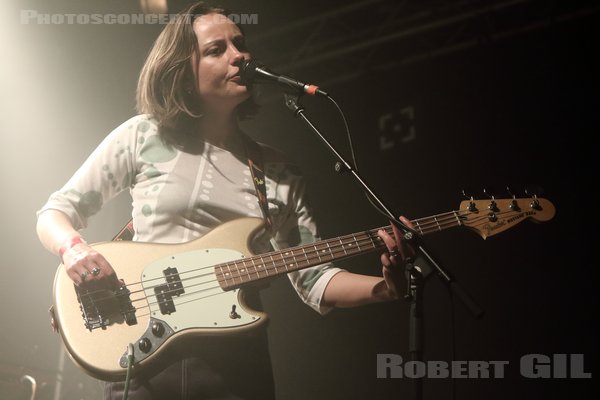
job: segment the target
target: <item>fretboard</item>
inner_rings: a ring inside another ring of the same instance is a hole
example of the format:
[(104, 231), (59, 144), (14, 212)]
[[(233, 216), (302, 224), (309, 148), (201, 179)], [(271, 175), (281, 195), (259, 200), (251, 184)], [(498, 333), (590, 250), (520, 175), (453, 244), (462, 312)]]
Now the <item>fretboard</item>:
[[(379, 229), (385, 230), (388, 234), (392, 234), (391, 226), (379, 228), (319, 241), (313, 243), (262, 254), (220, 264), (215, 266), (216, 276), (221, 287), (226, 291), (246, 284), (302, 269), (374, 251), (386, 247), (383, 241), (377, 234)], [(461, 212), (457, 211), (450, 212), (413, 220), (411, 222), (418, 234), (423, 235), (462, 225)]]

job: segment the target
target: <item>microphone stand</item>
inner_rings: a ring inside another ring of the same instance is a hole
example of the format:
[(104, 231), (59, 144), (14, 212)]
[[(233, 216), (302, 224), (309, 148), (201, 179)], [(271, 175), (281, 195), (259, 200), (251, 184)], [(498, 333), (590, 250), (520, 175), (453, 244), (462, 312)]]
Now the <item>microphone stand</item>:
[[(409, 304), (409, 345), (408, 350), (411, 361), (423, 362), (423, 344), (424, 340), (423, 329), (423, 308), (422, 303), (424, 284), (431, 272), (435, 271), (437, 276), (446, 284), (468, 310), (474, 318), (481, 318), (483, 311), (457, 282), (434, 259), (424, 247), (421, 236), (415, 231), (402, 223), (396, 217), (370, 188), (357, 172), (322, 134), (304, 113), (304, 109), (299, 102), (300, 93), (284, 93), (285, 104), (295, 117), (300, 118), (317, 136), (337, 159), (336, 170), (350, 173), (356, 181), (387, 215), (392, 223), (403, 233), (403, 240), (410, 244), (415, 250), (416, 254), (415, 260), (409, 259), (405, 260), (405, 271), (407, 279), (407, 291), (404, 297)], [(413, 378), (413, 395), (415, 400), (421, 400), (423, 392), (422, 387), (424, 378)]]

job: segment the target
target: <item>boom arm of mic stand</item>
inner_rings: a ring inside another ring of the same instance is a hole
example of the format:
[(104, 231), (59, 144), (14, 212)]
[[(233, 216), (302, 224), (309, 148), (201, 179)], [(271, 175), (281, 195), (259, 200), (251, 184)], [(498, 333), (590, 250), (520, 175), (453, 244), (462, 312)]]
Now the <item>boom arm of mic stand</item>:
[[(385, 211), (389, 218), (396, 223), (396, 218), (392, 212), (387, 208), (358, 174), (357, 172), (341, 155), (321, 133), (318, 129), (304, 114), (304, 109), (300, 106), (298, 100), (300, 95), (294, 94), (284, 93), (286, 106), (293, 112), (293, 115), (303, 120), (334, 155), (343, 166), (343, 168), (351, 174), (363, 188), (377, 203), (381, 209)], [(399, 228), (405, 232), (413, 231), (398, 221), (397, 223)]]
[(411, 241), (416, 249), (426, 260), (443, 282), (449, 286), (452, 291), (475, 318), (479, 318), (484, 312), (466, 292), (433, 258), (425, 249), (417, 232), (400, 222), (397, 218), (370, 188), (354, 169), (322, 134), (319, 130), (306, 116), (303, 109), (299, 103), (299, 94), (284, 93), (286, 107), (297, 117), (303, 120), (332, 153), (344, 167), (376, 202), (383, 211), (387, 214), (390, 221), (402, 231), (404, 235), (404, 240)]

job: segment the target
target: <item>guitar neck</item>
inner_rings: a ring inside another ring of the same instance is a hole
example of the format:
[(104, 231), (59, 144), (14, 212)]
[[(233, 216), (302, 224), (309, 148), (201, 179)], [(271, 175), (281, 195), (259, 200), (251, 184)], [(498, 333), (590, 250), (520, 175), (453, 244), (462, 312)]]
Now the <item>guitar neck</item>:
[[(283, 250), (266, 253), (221, 264), (214, 266), (220, 286), (225, 290), (233, 289), (249, 283), (329, 262), (363, 254), (386, 247), (383, 241), (377, 234), (378, 229), (385, 230), (388, 234), (392, 234), (391, 225), (374, 229), (315, 242), (310, 244), (287, 248)], [(459, 211), (453, 211), (443, 214), (417, 219), (411, 221), (417, 234), (423, 235), (462, 225), (461, 217)]]

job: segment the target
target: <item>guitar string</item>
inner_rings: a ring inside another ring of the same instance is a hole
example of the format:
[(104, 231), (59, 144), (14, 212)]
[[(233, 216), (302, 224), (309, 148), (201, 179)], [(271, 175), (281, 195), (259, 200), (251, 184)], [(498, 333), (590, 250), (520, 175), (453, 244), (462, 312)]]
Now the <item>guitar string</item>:
[[(351, 242), (358, 243), (356, 239), (358, 235), (362, 236), (367, 235), (366, 239), (363, 237), (359, 240), (369, 242), (373, 239), (380, 240), (376, 235), (377, 229), (385, 229), (389, 235), (392, 233), (392, 227), (388, 226), (365, 231), (360, 233), (346, 235), (321, 241), (317, 243), (288, 248), (283, 251), (277, 251), (265, 253), (247, 258), (239, 259), (224, 263), (199, 268), (179, 273), (179, 275), (187, 274), (210, 268), (223, 267), (233, 264), (252, 262), (256, 259), (261, 259), (261, 265), (265, 264), (263, 258), (269, 258), (273, 259), (273, 255), (287, 254), (294, 253), (304, 248), (312, 248), (307, 252), (303, 250), (303, 254), (308, 255), (316, 254), (319, 259), (318, 250), (314, 250), (314, 247), (320, 245), (328, 249), (341, 246), (338, 242), (351, 240)], [(418, 223), (425, 219), (433, 219), (435, 216), (413, 220), (413, 223), (420, 225), (419, 233), (425, 234), (440, 230), (439, 225), (444, 229), (450, 227), (456, 224), (456, 214), (461, 211), (454, 211), (438, 215), (438, 216), (447, 215), (444, 219), (437, 218), (439, 222)], [(164, 276), (149, 279), (139, 282), (128, 283), (125, 287), (133, 286), (157, 280), (164, 281)], [(277, 261), (272, 261), (275, 270), (278, 268), (286, 268), (282, 263), (282, 259)], [(434, 225), (434, 228), (428, 228), (427, 225)], [(96, 292), (88, 292), (92, 296)], [(360, 243), (356, 245), (360, 248)], [(132, 291), (130, 294), (136, 293)]]
[[(234, 272), (237, 272), (237, 276), (235, 273), (231, 278), (225, 277), (219, 282), (231, 280), (235, 283), (235, 279), (239, 279), (241, 284), (243, 281), (242, 276), (244, 277), (252, 273), (256, 273), (258, 277), (257, 279), (261, 279), (259, 272), (256, 268), (256, 263), (254, 263), (254, 259), (260, 259), (260, 266), (273, 263), (273, 267), (267, 267), (265, 273), (267, 275), (262, 278), (266, 278), (270, 276), (269, 271), (275, 270), (277, 275), (277, 269), (287, 269), (287, 266), (282, 264), (283, 259), (276, 261), (273, 259), (272, 254), (281, 254), (278, 252), (272, 253), (262, 254), (253, 258), (236, 260), (233, 264), (239, 264), (241, 260), (245, 266), (241, 270), (237, 267), (234, 267)], [(350, 249), (351, 253), (349, 255), (347, 249), (344, 249), (344, 239), (352, 238), (359, 252), (362, 252), (361, 248), (361, 242), (364, 247), (365, 242), (372, 242), (369, 244), (373, 245), (373, 239), (380, 241), (380, 238), (374, 236), (375, 229), (362, 234), (360, 240), (357, 240), (357, 235), (347, 235), (343, 237), (331, 239), (325, 242), (328, 250), (321, 250), (321, 252), (325, 252), (329, 251), (333, 258), (339, 258), (338, 255), (333, 253), (334, 251), (343, 255), (353, 256), (357, 252), (353, 249)], [(328, 262), (322, 260), (322, 258), (319, 254), (319, 250), (315, 244), (309, 251), (303, 251), (305, 257), (307, 262), (311, 263), (311, 256), (315, 261), (314, 265), (318, 265), (319, 262)], [(231, 262), (218, 265), (213, 265), (180, 273), (180, 275), (188, 274), (209, 268), (212, 269), (219, 267), (227, 266), (229, 268)], [(446, 228), (448, 223), (441, 220), (436, 224), (436, 228), (429, 230), (432, 231), (438, 230), (440, 226)], [(213, 271), (203, 275), (198, 275), (191, 277), (185, 278), (182, 280), (197, 279), (203, 276), (209, 275), (213, 275)], [(251, 268), (255, 268), (255, 272), (248, 272), (248, 267), (244, 264), (247, 262), (252, 262), (253, 264)], [(165, 277), (159, 277), (146, 280), (142, 283), (146, 283), (153, 280), (163, 280)], [(264, 259), (268, 256), (273, 260), (269, 263), (264, 263)], [(92, 296), (96, 292), (89, 292), (82, 295)], [(128, 286), (139, 285), (143, 282), (139, 282), (126, 285)], [(294, 253), (295, 249), (291, 248), (286, 254)], [(130, 292), (129, 295), (141, 292), (144, 290)], [(391, 228), (387, 226), (388, 233), (391, 233)], [(341, 250), (340, 249), (340, 244), (337, 243), (342, 241)], [(452, 225), (456, 225), (456, 222), (452, 221)], [(128, 295), (124, 293), (116, 296)], [(163, 293), (169, 294), (169, 290)], [(104, 300), (102, 299), (97, 299), (96, 301)], [(383, 244), (381, 241), (380, 243), (381, 247)], [(373, 248), (369, 248), (369, 250), (373, 250)], [(152, 289), (152, 287), (148, 287), (148, 289)], [(173, 291), (177, 291), (176, 287)], [(335, 245), (331, 246), (332, 242)], [(317, 263), (317, 257), (319, 260)]]
[[(360, 249), (360, 243), (364, 244), (370, 242), (371, 246), (374, 245), (373, 239), (379, 240), (379, 244), (374, 247), (370, 247), (367, 251), (372, 251), (379, 247), (383, 247), (383, 243), (379, 237), (374, 236), (376, 230), (371, 230), (361, 234), (361, 238), (357, 241), (357, 234), (351, 235), (347, 235), (337, 238), (330, 239), (326, 241), (328, 250), (321, 250), (329, 252), (333, 258), (349, 257), (366, 251)], [(421, 231), (427, 233), (446, 228), (449, 222), (455, 225), (462, 222), (458, 217), (464, 216), (467, 212), (461, 213), (455, 211), (439, 215), (447, 215), (452, 213), (452, 220), (448, 221), (448, 218), (442, 219), (438, 218), (438, 221), (425, 224), (421, 223)], [(231, 280), (235, 283), (236, 278), (240, 280), (240, 284), (244, 283), (242, 277), (249, 276), (251, 272), (247, 272), (248, 267), (244, 263), (244, 267), (241, 271), (237, 268), (238, 275), (231, 278), (220, 279), (199, 283), (202, 284), (206, 284), (214, 282), (219, 282)], [(315, 261), (320, 260), (313, 265), (318, 265), (319, 262), (327, 262), (322, 260), (322, 258), (319, 254), (315, 244), (315, 250), (303, 251), (304, 257), (309, 264), (312, 263), (311, 256)], [(276, 273), (278, 268), (282, 269), (287, 267), (281, 264), (283, 260), (276, 262), (271, 257), (273, 266), (265, 268), (267, 269), (265, 278), (270, 276), (268, 271), (275, 269)], [(350, 253), (344, 247), (343, 239), (347, 239), (351, 237), (359, 250), (350, 249)], [(201, 268), (180, 273), (180, 275), (187, 274), (209, 268), (212, 269), (230, 264), (232, 262), (219, 265), (214, 265)], [(266, 256), (272, 256), (268, 253), (253, 257), (255, 259), (261, 259), (261, 266), (268, 264), (263, 262)], [(213, 271), (211, 273), (184, 278), (182, 281), (200, 278), (207, 275), (213, 275)], [(139, 285), (150, 281), (159, 279), (161, 280), (165, 278), (163, 277), (149, 279), (143, 282), (132, 283), (126, 286)], [(148, 288), (131, 292), (128, 295), (139, 293), (154, 288), (149, 286)], [(140, 301), (154, 296), (148, 296), (132, 300), (132, 302)], [(176, 288), (171, 290), (163, 292), (162, 294), (168, 294), (179, 290)], [(83, 293), (83, 296), (91, 297), (94, 293), (93, 292)], [(253, 261), (253, 267), (257, 268), (252, 258), (243, 260), (244, 262)], [(294, 253), (295, 248), (291, 248), (284, 254)], [(261, 279), (258, 269), (254, 272), (257, 276), (257, 279)], [(432, 224), (436, 226), (433, 228), (424, 228), (426, 224), (427, 226)], [(122, 296), (128, 294), (119, 294), (115, 296), (110, 296), (110, 298)], [(391, 234), (391, 227), (384, 228)], [(91, 301), (100, 301), (108, 298), (109, 297), (102, 299), (94, 299)], [(428, 217), (426, 218), (422, 218), (419, 220), (434, 218), (432, 217)], [(242, 260), (237, 260), (234, 264), (238, 263)], [(341, 246), (336, 242), (342, 242)], [(330, 243), (336, 243), (331, 247)], [(280, 254), (279, 251), (273, 254)], [(297, 248), (305, 247), (304, 245)], [(335, 253), (339, 253), (339, 257)], [(417, 219), (412, 222), (418, 221)], [(296, 258), (293, 254), (294, 259)]]
[[(179, 295), (178, 298), (186, 297), (198, 294), (209, 290), (213, 290), (217, 289), (222, 290), (221, 285), (207, 288), (201, 289), (197, 291), (190, 292), (183, 295)], [(336, 257), (334, 256), (331, 248), (329, 249), (332, 254), (332, 257), (337, 258), (341, 258), (348, 257), (355, 255), (354, 253), (348, 254), (344, 248), (342, 243), (341, 250), (335, 247), (335, 252), (340, 253), (340, 257)], [(194, 299), (183, 302), (179, 301), (177, 303), (178, 305), (200, 300), (204, 298), (226, 293), (227, 292), (221, 291), (220, 292), (199, 298)], [(215, 282), (220, 282), (219, 279), (214, 280), (202, 282), (191, 285), (187, 285), (186, 288), (188, 289), (192, 287), (209, 284)], [(488, 219), (488, 215), (482, 215), (468, 221), (470, 224), (476, 220), (481, 220), (480, 223), (486, 223)], [(368, 234), (368, 238), (361, 239), (361, 241), (366, 241), (368, 240), (372, 242), (373, 237), (372, 236), (376, 230), (371, 230), (364, 233)], [(160, 304), (160, 299), (155, 302), (149, 302), (148, 305), (141, 307), (135, 309), (135, 311), (141, 310), (145, 308), (150, 308), (151, 305)], [(149, 301), (148, 298), (155, 297), (157, 295), (151, 295), (132, 300), (131, 303), (144, 300)], [(190, 278), (189, 277), (182, 280), (198, 279), (198, 275)], [(335, 242), (339, 241), (340, 238), (335, 238), (327, 241)], [(244, 274), (237, 277), (241, 281), (240, 284), (244, 283), (241, 277), (246, 275)], [(375, 246), (371, 248), (370, 247), (369, 251), (373, 251), (379, 246)], [(201, 269), (211, 268), (215, 268), (218, 266), (202, 267)], [(390, 234), (391, 228), (389, 226), (385, 228)], [(195, 272), (192, 270), (190, 271), (186, 271), (181, 274), (186, 273)], [(168, 293), (173, 291), (177, 291), (179, 289), (173, 289), (175, 290), (163, 292)], [(383, 244), (380, 240), (379, 247), (383, 247)], [(143, 314), (138, 317), (146, 316), (151, 314)], [(432, 229), (429, 231), (434, 231), (438, 229), (436, 228)], [(502, 214), (507, 212), (499, 212), (498, 214)], [(354, 235), (346, 235), (347, 238)], [(145, 290), (142, 290), (135, 293), (143, 292)], [(112, 297), (116, 297), (121, 295), (111, 296)], [(276, 271), (277, 268), (273, 262)], [(211, 273), (204, 275), (213, 275)], [(362, 252), (367, 252), (365, 251), (359, 251)], [(320, 258), (318, 255), (317, 253), (317, 257)], [(337, 247), (341, 245), (336, 245)], [(142, 282), (137, 283), (141, 284)], [(231, 279), (235, 279), (235, 277)]]
[[(190, 299), (185, 301), (177, 301), (177, 306), (179, 307), (183, 305), (219, 295), (226, 294), (227, 292), (222, 290), (220, 285), (189, 292), (178, 296), (178, 300), (180, 300), (185, 297), (196, 296), (201, 293), (213, 290), (219, 290), (218, 292), (197, 298)], [(148, 301), (146, 305), (135, 309), (136, 312), (141, 310), (148, 309), (148, 313), (136, 315), (139, 318), (150, 316), (161, 310), (152, 311), (151, 306), (158, 305), (160, 309), (160, 300), (152, 302)], [(202, 282), (186, 286), (187, 289), (197, 286), (211, 283), (218, 282), (218, 278), (217, 280)], [(484, 221), (478, 221), (485, 223), (489, 216), (480, 216), (474, 219), (480, 220), (485, 219)], [(136, 301), (140, 301), (154, 296), (149, 296), (134, 300)], [(385, 228), (388, 233), (391, 233), (391, 226)], [(373, 247), (367, 251), (373, 251), (377, 249), (377, 247)], [(367, 232), (371, 234), (376, 230), (371, 230)], [(355, 254), (346, 254), (347, 258)], [(183, 279), (185, 280), (195, 279), (195, 277)], [(335, 250), (341, 253), (343, 250)], [(437, 228), (430, 231), (431, 232), (437, 230)], [(381, 243), (381, 247), (385, 244)], [(473, 222), (471, 220), (467, 222)], [(344, 256), (339, 257), (343, 258)]]
[[(412, 220), (412, 222), (415, 226), (414, 230), (423, 235), (451, 227), (460, 225), (465, 221), (472, 225), (478, 218), (483, 222), (488, 219), (489, 215), (480, 215), (470, 220), (463, 218), (467, 215), (474, 213), (467, 210), (457, 210)], [(181, 272), (180, 275), (187, 274), (209, 268), (223, 267), (233, 263), (234, 265), (248, 261), (252, 262), (256, 259), (261, 259), (261, 264), (265, 264), (263, 258), (268, 256), (272, 258), (272, 254), (282, 254), (277, 250), (276, 252), (265, 253), (248, 258), (244, 258), (220, 264), (203, 267), (197, 269)], [(308, 254), (302, 249), (316, 246), (319, 244), (326, 244), (329, 250), (329, 243), (335, 243), (335, 247), (339, 246), (337, 242), (350, 238), (356, 243), (357, 233), (320, 241), (316, 244), (304, 245), (286, 249), (285, 255), (291, 253), (294, 258), (293, 253), (298, 250), (303, 250), (304, 255)], [(360, 233), (360, 235), (369, 234), (368, 241), (373, 237), (377, 240), (380, 239), (374, 235), (378, 229), (385, 229), (389, 235), (392, 233), (391, 227), (387, 226), (366, 231)], [(125, 285), (123, 287), (133, 286), (150, 282), (154, 280), (163, 280), (165, 276), (148, 279), (141, 282), (136, 282)], [(516, 212), (513, 210), (495, 212), (496, 216), (509, 212)], [(85, 295), (93, 295), (98, 291), (86, 292)], [(277, 270), (277, 266), (276, 262), (272, 261), (275, 270)], [(234, 279), (239, 278), (240, 275), (225, 279)], [(424, 223), (418, 221), (428, 220)], [(310, 253), (315, 252), (311, 248)], [(285, 268), (285, 266), (279, 266), (279, 268)], [(429, 225), (434, 225), (434, 227), (429, 227)], [(128, 294), (133, 294), (133, 291)]]
[[(89, 301), (97, 303), (117, 297), (124, 296), (125, 294), (110, 295), (102, 298), (92, 298), (92, 294), (104, 293), (104, 291), (97, 291), (93, 293), (83, 293), (80, 297), (83, 302)], [(180, 281), (189, 281), (195, 279), (199, 279), (206, 276), (214, 276), (214, 269), (219, 266), (208, 266), (203, 268), (183, 272), (186, 273), (195, 272), (206, 269), (210, 269), (211, 273), (202, 274), (184, 278)], [(219, 282), (218, 278), (211, 280), (205, 281), (192, 285), (186, 285), (186, 289), (192, 286), (196, 286), (209, 284)], [(147, 300), (149, 298), (156, 297), (156, 294), (152, 294), (136, 298), (131, 300), (131, 303)], [(273, 261), (273, 267), (266, 268), (271, 270), (275, 269), (284, 269), (285, 267), (281, 264), (283, 260), (276, 261)], [(342, 249), (331, 248), (330, 254), (335, 257), (339, 252), (339, 257), (335, 258), (341, 258), (344, 254)], [(131, 291), (129, 295), (133, 295), (143, 293), (148, 290), (153, 290), (154, 287), (150, 286), (140, 290)], [(178, 289), (177, 288), (165, 291), (161, 294), (171, 294), (176, 293)], [(147, 281), (129, 284), (128, 286), (141, 285)], [(202, 290), (217, 288), (221, 289), (221, 285)], [(367, 239), (363, 239), (363, 245), (367, 245)], [(315, 252), (314, 251), (306, 253), (314, 256)], [(319, 257), (315, 255), (314, 260), (317, 260)], [(163, 277), (157, 279), (163, 280), (165, 278)], [(192, 292), (187, 295), (196, 293), (197, 292)], [(146, 307), (141, 307), (137, 309), (145, 308)], [(369, 244), (372, 241), (368, 240)], [(373, 247), (372, 250), (376, 250)], [(324, 264), (327, 261), (323, 261)]]
[[(270, 276), (268, 272), (269, 269), (275, 269), (275, 273), (278, 274), (277, 268), (288, 268), (284, 265), (280, 265), (281, 261), (276, 262), (272, 260), (273, 267), (266, 267), (266, 276), (261, 278), (258, 270), (256, 270), (256, 265), (253, 259), (260, 259), (261, 263), (260, 267), (267, 264), (264, 263), (264, 257), (267, 255), (265, 254), (248, 259), (244, 259), (243, 264), (247, 261), (252, 261), (255, 269), (255, 273), (257, 276), (257, 278), (253, 278), (249, 275), (253, 272), (248, 271), (248, 267), (244, 264), (243, 269), (236, 268), (237, 275), (234, 274), (231, 278), (225, 277), (219, 281), (219, 279), (211, 281), (204, 282), (201, 284), (205, 284), (214, 282), (218, 282), (222, 283), (224, 280), (227, 286), (227, 280), (232, 280), (234, 284), (230, 286), (233, 287), (237, 286), (236, 279), (240, 279), (240, 284), (246, 283), (244, 281), (246, 275), (252, 280), (256, 280), (266, 278)], [(329, 251), (334, 259), (346, 256), (349, 257), (365, 251), (358, 249), (358, 253), (352, 249), (350, 254), (348, 254), (347, 250), (343, 248), (345, 243), (341, 243), (341, 251), (337, 249), (340, 247), (340, 246), (337, 242), (349, 237), (352, 237), (357, 245), (357, 247), (361, 247), (358, 243), (360, 242), (356, 240), (357, 234), (352, 235), (347, 235), (342, 237), (331, 239), (325, 242), (331, 242), (336, 243), (333, 248), (336, 252), (341, 253), (339, 257), (333, 254), (331, 246), (327, 245)], [(437, 228), (427, 229), (431, 232), (432, 231), (444, 229), (447, 227), (447, 222), (441, 221), (432, 222), (429, 224), (435, 224)], [(314, 255), (314, 250), (310, 250), (308, 253), (303, 250), (304, 255), (306, 259), (307, 265), (304, 267), (298, 268), (294, 268), (294, 270), (308, 267), (312, 262), (310, 257)], [(198, 269), (187, 271), (182, 272), (180, 275), (187, 274), (208, 268), (215, 268), (220, 266), (222, 269), (222, 265), (218, 265), (214, 266), (209, 266)], [(182, 281), (187, 280), (193, 279), (197, 279), (203, 276), (209, 275), (213, 275), (212, 271), (211, 273), (206, 274), (202, 275), (198, 275), (182, 279)], [(365, 241), (365, 240), (372, 241), (375, 230), (366, 232), (370, 235), (365, 239), (364, 238), (359, 241)], [(487, 222), (488, 217), (487, 215), (483, 215), (476, 218), (482, 220), (481, 222)], [(470, 212), (465, 212), (461, 215), (458, 215), (457, 212), (452, 212), (456, 218), (463, 216)], [(319, 262), (315, 262), (313, 265), (318, 265), (318, 263), (323, 262), (318, 254), (318, 249), (314, 249), (317, 250), (317, 258), (319, 258)], [(294, 261), (296, 261), (296, 257), (293, 253), (295, 251), (290, 251), (285, 253), (285, 255), (292, 253), (293, 258), (294, 256)], [(175, 292), (179, 289), (177, 288), (168, 291), (162, 292), (168, 294), (171, 292)], [(136, 291), (129, 293), (132, 294), (138, 293), (144, 291), (144, 290)], [(475, 222), (474, 219), (467, 221), (473, 226), (472, 222)], [(150, 279), (152, 280), (162, 279), (163, 277)], [(238, 260), (232, 264), (237, 264), (241, 261)], [(138, 301), (144, 300), (144, 298), (133, 300)], [(391, 227), (384, 228), (389, 231), (391, 230)], [(496, 213), (498, 214), (502, 214), (508, 211)], [(129, 285), (142, 284), (140, 282)], [(374, 248), (369, 248), (368, 251), (374, 250)], [(430, 219), (434, 217), (428, 217), (424, 219)], [(456, 225), (453, 220), (452, 225)], [(380, 241), (379, 245), (382, 246), (383, 245)], [(380, 240), (377, 236), (375, 239)], [(85, 294), (86, 295), (92, 295), (89, 293)], [(342, 250), (345, 254), (341, 254)], [(146, 289), (153, 289), (150, 287)], [(457, 221), (460, 223), (460, 219)], [(228, 266), (228, 263), (224, 264)], [(290, 266), (294, 266), (291, 263)], [(300, 264), (296, 262), (297, 265)], [(288, 249), (293, 250), (295, 249)]]

